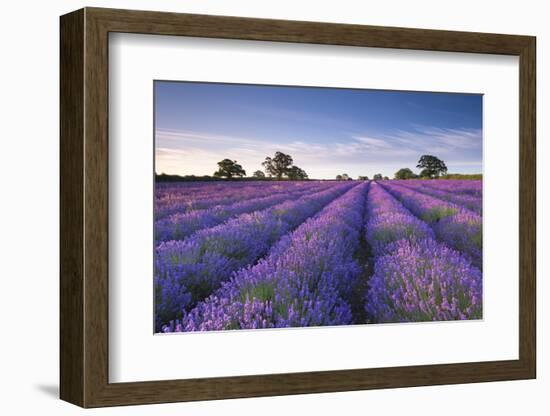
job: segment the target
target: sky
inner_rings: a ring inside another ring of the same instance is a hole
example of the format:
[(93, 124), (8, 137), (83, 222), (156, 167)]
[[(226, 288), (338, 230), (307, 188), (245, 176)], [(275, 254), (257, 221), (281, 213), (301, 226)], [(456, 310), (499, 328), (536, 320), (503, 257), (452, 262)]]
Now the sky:
[(267, 156), (273, 157), (277, 150), (291, 155), (296, 165), (305, 170), (311, 179), (334, 179), (336, 175), (345, 173), (354, 178), (380, 173), (391, 178), (398, 169), (407, 167), (418, 173), (416, 166), (421, 154), (431, 154), (446, 162), (449, 173), (482, 173), (482, 95), (357, 89), (319, 88), (188, 82), (155, 81), (155, 172), (160, 173), (187, 175), (212, 175), (217, 168), (217, 162), (228, 157), (242, 165), (248, 176), (263, 168), (261, 164)]

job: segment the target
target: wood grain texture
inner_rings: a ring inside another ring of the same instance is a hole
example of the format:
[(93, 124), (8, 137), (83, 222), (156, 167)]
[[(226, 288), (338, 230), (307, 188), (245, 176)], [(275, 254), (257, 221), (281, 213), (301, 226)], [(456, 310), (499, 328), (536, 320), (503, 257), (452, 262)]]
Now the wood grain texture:
[(533, 37), (528, 45), (523, 49), (520, 55), (520, 101), (519, 105), (520, 123), (520, 141), (519, 145), (520, 161), (520, 184), (519, 188), (520, 198), (520, 218), (519, 222), (520, 240), (519, 278), (520, 282), (520, 317), (519, 321), (520, 347), (520, 359), (529, 370), (532, 377), (536, 378), (536, 41)]
[(86, 65), (84, 69), (85, 89), (85, 107), (84, 150), (85, 168), (84, 179), (85, 191), (84, 202), (85, 218), (84, 222), (85, 240), (84, 272), (85, 276), (84, 285), (86, 297), (84, 307), (85, 315), (84, 330), (86, 337), (84, 358), (86, 365), (84, 393), (86, 408), (96, 401), (108, 379), (108, 32), (101, 28), (101, 23), (85, 10), (85, 42), (86, 48), (84, 54)]
[(518, 55), (529, 42), (530, 37), (480, 33), (401, 28), (344, 24), (249, 18), (142, 11), (136, 11), (94, 8), (86, 8), (87, 13), (100, 23), (107, 31), (116, 32), (236, 39), (356, 46), (427, 50), (497, 54), (507, 54)]
[(84, 62), (84, 12), (80, 10), (63, 18), (60, 23), (60, 161), (60, 397), (65, 400), (82, 406), (84, 402), (83, 381), (85, 370), (83, 358), (84, 340), (84, 319), (83, 308), (84, 300), (83, 275), (84, 235), (83, 220), (84, 216), (83, 203), (84, 194), (83, 179), (84, 160), (83, 155), (84, 121), (83, 107), (84, 103), (84, 80), (83, 76)]
[[(90, 407), (327, 392), (535, 378), (536, 373), (535, 296), (535, 158), (535, 41), (534, 37), (350, 25), (105, 9), (87, 8), (61, 17), (61, 398), (81, 406)], [(289, 42), (513, 55), (520, 56), (520, 251), (520, 339), (519, 360), (352, 370), (127, 383), (108, 383), (108, 61), (108, 32), (116, 32)]]

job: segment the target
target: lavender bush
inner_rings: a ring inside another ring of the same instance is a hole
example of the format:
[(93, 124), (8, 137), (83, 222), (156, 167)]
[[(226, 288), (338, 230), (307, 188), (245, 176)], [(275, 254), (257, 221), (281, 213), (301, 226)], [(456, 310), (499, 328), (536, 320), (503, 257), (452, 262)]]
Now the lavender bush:
[(356, 284), (356, 280), (361, 270), (353, 255), (359, 247), (360, 235), (362, 228), (363, 208), (368, 185), (361, 184), (331, 203), (314, 218), (309, 219), (293, 232), (283, 238), (271, 251), (269, 255), (255, 266), (242, 269), (238, 272), (216, 292), (190, 312), (182, 322), (173, 322), (163, 329), (168, 332), (184, 331), (303, 326), (338, 325), (351, 323), (351, 311), (348, 301)]
[(412, 241), (405, 239), (396, 242), (387, 250), (392, 253), (376, 258), (375, 271), (370, 281), (370, 288), (367, 295), (366, 310), (372, 322), (384, 323), (391, 322), (411, 322), (445, 320), (479, 319), (482, 315), (482, 279), (481, 272), (459, 253), (429, 238), (421, 240)]
[(482, 198), (480, 197), (469, 194), (463, 194), (441, 189), (432, 185), (432, 181), (420, 180), (416, 181), (412, 180), (404, 180), (400, 181), (394, 181), (392, 185), (396, 184), (434, 197), (439, 199), (453, 203), (473, 211), (481, 215), (482, 211)]
[(156, 221), (155, 226), (155, 237), (157, 241), (180, 240), (184, 239), (193, 233), (204, 228), (212, 227), (225, 221), (230, 218), (240, 214), (252, 212), (264, 209), (283, 202), (289, 199), (296, 198), (308, 193), (315, 192), (316, 188), (294, 190), (291, 188), (288, 192), (282, 193), (275, 193), (274, 195), (246, 200), (224, 205), (217, 205), (211, 208), (199, 210), (193, 210), (174, 214), (166, 218)]
[(339, 325), (364, 323), (407, 322), (482, 318), (482, 249), (481, 181), (408, 180), (403, 181), (359, 182), (314, 181), (282, 182), (161, 183), (157, 185), (155, 208), (157, 245), (155, 249), (155, 330), (168, 332)]
[[(184, 286), (191, 298), (171, 319), (176, 319), (182, 316), (185, 310), (206, 297), (224, 281), (229, 278), (232, 272), (255, 261), (264, 255), (277, 240), (320, 210), (328, 203), (354, 186), (346, 183), (333, 186), (326, 190), (312, 195), (306, 195), (294, 201), (287, 201), (270, 208), (249, 214), (243, 214), (217, 226), (201, 230), (184, 241), (170, 241), (161, 243), (157, 248), (155, 254), (155, 275), (156, 293), (164, 293), (168, 291), (161, 287), (167, 284), (171, 291), (180, 291), (177, 285)], [(160, 301), (155, 306), (157, 316), (168, 316), (173, 309), (172, 304), (159, 296)], [(157, 330), (161, 324), (157, 319)]]
[(417, 192), (409, 188), (385, 182), (382, 186), (394, 196), (415, 215), (430, 224), (438, 239), (468, 256), (471, 261), (478, 267), (482, 268), (482, 217), (478, 214), (452, 203)]
[(168, 183), (156, 184), (155, 201), (155, 218), (159, 220), (174, 214), (183, 213), (206, 209), (221, 205), (226, 205), (251, 199), (279, 194), (286, 194), (302, 190), (320, 190), (331, 186), (331, 184), (314, 181), (306, 182), (276, 182), (272, 183), (266, 182), (248, 182), (244, 184), (237, 182), (209, 183), (198, 184), (193, 182), (172, 184)]
[(412, 215), (407, 209), (379, 185), (376, 184), (371, 187), (367, 202), (367, 216), (366, 239), (370, 245), (374, 255), (377, 256), (384, 254), (389, 243), (404, 239), (414, 239), (433, 238), (434, 234), (428, 225)]

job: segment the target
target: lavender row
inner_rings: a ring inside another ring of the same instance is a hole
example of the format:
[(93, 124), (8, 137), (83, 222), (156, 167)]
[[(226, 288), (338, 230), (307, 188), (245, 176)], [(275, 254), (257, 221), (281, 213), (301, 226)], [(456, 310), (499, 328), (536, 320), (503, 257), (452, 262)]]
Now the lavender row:
[(379, 184), (373, 184), (369, 193), (366, 206), (366, 239), (370, 246), (373, 254), (376, 257), (386, 254), (387, 246), (391, 243), (404, 239), (410, 240), (417, 239), (435, 238), (433, 230), (428, 226), (426, 222), (420, 220), (416, 217), (398, 201), (386, 191)]
[(250, 189), (254, 188), (261, 189), (268, 185), (274, 185), (274, 183), (267, 183), (259, 181), (242, 182), (238, 181), (217, 181), (215, 182), (158, 182), (155, 186), (155, 199), (159, 202), (185, 197), (195, 197), (204, 196), (210, 194), (218, 194), (224, 192), (230, 193), (232, 191), (241, 189), (245, 187)]
[(362, 269), (352, 255), (359, 249), (360, 235), (363, 224), (363, 211), (368, 184), (362, 183), (331, 203), (316, 216), (309, 219), (275, 245), (268, 256), (255, 265), (240, 270), (217, 291), (191, 311), (181, 322), (173, 322), (164, 328), (165, 332), (180, 331), (195, 331), (329, 325), (349, 324), (352, 320), (349, 299)]
[(234, 216), (259, 210), (262, 210), (290, 199), (294, 199), (309, 193), (315, 192), (317, 188), (309, 188), (307, 189), (293, 189), (289, 192), (281, 193), (277, 193), (274, 195), (258, 198), (254, 198), (226, 205), (217, 205), (211, 208), (174, 214), (166, 218), (155, 221), (155, 240), (158, 242), (172, 240), (183, 240), (198, 230), (214, 226), (221, 223)]
[(428, 186), (432, 188), (456, 194), (470, 195), (478, 198), (482, 198), (482, 189), (483, 187), (482, 180), (431, 180), (429, 181), (411, 180), (411, 182), (423, 182), (425, 186)]
[(316, 183), (304, 182), (295, 182), (271, 184), (250, 182), (245, 184), (238, 183), (225, 182), (221, 184), (205, 184), (201, 187), (194, 187), (190, 188), (186, 183), (179, 183), (166, 188), (157, 189), (155, 203), (155, 219), (161, 219), (173, 214), (208, 208), (218, 205), (231, 204), (243, 200), (271, 195), (278, 193), (283, 193), (293, 189), (309, 189), (320, 185)]
[(367, 215), (370, 219), (367, 224), (366, 239), (374, 250), (375, 258), (374, 273), (369, 282), (369, 288), (366, 298), (365, 308), (369, 321), (378, 323), (468, 319), (480, 319), (482, 314), (482, 276), (479, 269), (460, 253), (434, 240), (432, 231), (409, 212), (394, 198), (379, 185), (373, 185), (367, 199)]
[(196, 232), (193, 236), (183, 241), (162, 242), (156, 249), (155, 262), (155, 292), (156, 326), (158, 331), (164, 323), (183, 317), (183, 312), (191, 309), (197, 302), (206, 298), (238, 269), (253, 263), (266, 254), (274, 243), (308, 218), (314, 215), (330, 202), (351, 188), (353, 184), (346, 183), (333, 186), (327, 190), (311, 195), (306, 195), (294, 201), (288, 201), (264, 210), (238, 216), (222, 224)]
[(287, 183), (267, 184), (261, 186), (252, 184), (248, 184), (239, 186), (214, 187), (206, 185), (200, 192), (191, 193), (187, 193), (185, 185), (180, 188), (172, 187), (172, 193), (166, 193), (165, 189), (162, 192), (162, 198), (157, 197), (155, 201), (155, 217), (157, 220), (162, 219), (177, 213), (183, 213), (203, 209), (207, 209), (219, 205), (233, 204), (240, 201), (282, 193), (286, 193), (301, 190), (312, 190), (326, 188), (331, 186), (335, 183), (303, 182), (285, 182)]
[(481, 215), (482, 213), (482, 198), (480, 197), (467, 194), (463, 194), (441, 190), (426, 184), (427, 181), (417, 181), (403, 180), (401, 181), (393, 181), (391, 185), (397, 185), (404, 186), (417, 191), (446, 201), (451, 202), (471, 210)]
[(415, 215), (430, 225), (438, 239), (469, 257), (475, 266), (482, 268), (482, 217), (478, 214), (453, 203), (441, 200), (405, 187), (390, 184), (386, 181), (381, 185), (387, 190)]

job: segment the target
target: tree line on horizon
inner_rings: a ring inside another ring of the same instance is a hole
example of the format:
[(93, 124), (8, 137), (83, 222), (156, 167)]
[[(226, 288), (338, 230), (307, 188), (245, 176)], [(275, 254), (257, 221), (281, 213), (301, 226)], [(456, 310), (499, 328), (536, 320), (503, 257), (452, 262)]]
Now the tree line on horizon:
[(252, 176), (248, 176), (244, 168), (239, 164), (237, 160), (226, 158), (217, 163), (218, 168), (211, 176), (207, 175), (198, 176), (194, 175), (187, 175), (183, 176), (177, 175), (171, 175), (163, 173), (155, 175), (157, 181), (171, 182), (174, 181), (206, 181), (231, 180), (308, 180), (309, 178), (305, 170), (294, 164), (293, 157), (282, 152), (277, 151), (273, 157), (266, 157), (261, 164), (265, 170), (256, 170)]
[[(176, 181), (181, 180), (202, 181), (229, 180), (237, 179), (242, 180), (309, 180), (308, 174), (302, 169), (294, 164), (293, 158), (287, 154), (277, 151), (273, 157), (266, 157), (262, 164), (264, 171), (256, 170), (251, 177), (247, 177), (244, 168), (237, 161), (226, 158), (217, 163), (218, 169), (210, 176), (206, 175), (202, 176), (188, 175), (184, 176), (163, 174), (155, 176), (157, 181)], [(394, 179), (398, 180), (417, 179), (482, 179), (482, 174), (465, 175), (461, 174), (447, 174), (448, 170), (444, 161), (432, 155), (421, 155), (416, 168), (421, 169), (420, 173), (416, 174), (409, 168), (400, 168), (394, 175)], [(336, 175), (335, 179), (341, 181), (354, 180), (346, 173)], [(376, 181), (391, 179), (378, 173), (372, 177)], [(369, 180), (369, 176), (358, 176), (358, 180)]]
[(394, 176), (394, 179), (398, 179), (402, 180), (409, 179), (435, 179), (446, 175), (448, 170), (443, 160), (441, 160), (435, 156), (429, 155), (422, 155), (418, 162), (416, 168), (421, 169), (420, 173), (417, 175), (409, 168), (402, 168), (397, 171)]
[[(409, 168), (400, 168), (394, 175), (394, 179), (402, 180), (409, 179), (436, 179), (447, 174), (447, 168), (445, 162), (434, 156), (430, 155), (422, 155), (420, 158), (416, 167), (423, 170), (417, 175)], [(389, 177), (378, 173), (373, 176), (373, 180), (377, 181), (384, 180), (389, 180)], [(347, 173), (336, 175), (336, 180), (351, 180), (350, 176)], [(357, 180), (369, 180), (368, 176), (359, 176)]]
[[(266, 173), (260, 170), (255, 171), (252, 177), (258, 179), (265, 179), (267, 172), (267, 177), (279, 180), (287, 179), (290, 180), (304, 180), (308, 179), (307, 173), (302, 169), (294, 164), (293, 158), (290, 155), (277, 151), (273, 157), (266, 157), (262, 165)], [(243, 168), (237, 161), (225, 158), (218, 163), (218, 170), (212, 175), (216, 178), (225, 178), (230, 180), (234, 178), (241, 178), (246, 177), (246, 172)]]

